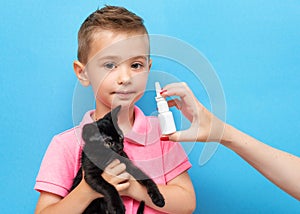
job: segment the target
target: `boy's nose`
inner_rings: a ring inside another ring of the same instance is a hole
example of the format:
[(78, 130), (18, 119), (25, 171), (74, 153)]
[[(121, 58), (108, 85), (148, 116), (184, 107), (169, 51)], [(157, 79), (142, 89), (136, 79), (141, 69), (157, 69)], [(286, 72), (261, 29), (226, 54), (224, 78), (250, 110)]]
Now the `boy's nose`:
[(119, 70), (118, 81), (117, 79), (118, 84), (123, 85), (125, 85), (129, 83), (131, 78), (131, 76), (130, 69), (125, 67), (121, 66)]

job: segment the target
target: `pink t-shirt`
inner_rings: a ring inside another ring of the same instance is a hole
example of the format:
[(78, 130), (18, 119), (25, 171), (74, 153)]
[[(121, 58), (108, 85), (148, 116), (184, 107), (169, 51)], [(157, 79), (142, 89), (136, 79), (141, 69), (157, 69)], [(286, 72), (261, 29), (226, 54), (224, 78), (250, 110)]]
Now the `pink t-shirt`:
[[(183, 172), (189, 169), (191, 166), (184, 151), (179, 143), (165, 141), (161, 143), (160, 139), (161, 131), (156, 117), (145, 116), (139, 108), (135, 106), (135, 119), (133, 127), (131, 131), (125, 135), (124, 144), (124, 150), (135, 165), (141, 169), (147, 174), (158, 184), (165, 184)], [(64, 197), (68, 194), (74, 179), (80, 167), (80, 156), (82, 149), (83, 141), (81, 137), (82, 128), (85, 124), (93, 122), (91, 115), (94, 111), (90, 111), (85, 114), (81, 123), (77, 126), (58, 135), (54, 136), (45, 154), (36, 179), (36, 183), (34, 188), (38, 191), (46, 191)], [(138, 207), (140, 202), (128, 197), (122, 197), (126, 209), (126, 213), (136, 213)], [(162, 213), (146, 206), (144, 214), (157, 213)]]

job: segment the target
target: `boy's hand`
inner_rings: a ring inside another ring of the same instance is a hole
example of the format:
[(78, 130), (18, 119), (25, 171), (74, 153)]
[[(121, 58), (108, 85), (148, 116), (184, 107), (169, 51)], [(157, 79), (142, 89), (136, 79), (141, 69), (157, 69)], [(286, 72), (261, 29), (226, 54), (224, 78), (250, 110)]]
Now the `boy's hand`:
[(117, 190), (119, 192), (126, 190), (130, 185), (129, 179), (130, 181), (130, 176), (126, 171), (126, 166), (124, 163), (120, 163), (120, 161), (116, 159), (107, 166), (102, 174), (102, 177), (108, 182), (114, 186)]
[(123, 196), (127, 196), (136, 199), (137, 201), (139, 196), (140, 198), (142, 195), (141, 187), (142, 188), (144, 188), (132, 175), (128, 174), (130, 177), (128, 181), (129, 184), (127, 188), (121, 191), (119, 191), (119, 194)]
[[(107, 166), (101, 176), (108, 182), (114, 186), (117, 190), (118, 192), (125, 191), (130, 185), (130, 181), (129, 183), (130, 175), (124, 170), (126, 170), (126, 166), (118, 160), (115, 160)], [(92, 200), (97, 199), (95, 198), (103, 197), (103, 195), (97, 192), (90, 187), (86, 182), (84, 178), (84, 170), (83, 172), (83, 176), (82, 180), (80, 184), (80, 188), (84, 190), (85, 194), (90, 196)]]
[(139, 191), (141, 185), (136, 181), (134, 177), (129, 174), (126, 170), (126, 165), (118, 160), (115, 160), (107, 166), (102, 174), (103, 178), (110, 183), (115, 186), (120, 195), (124, 196), (128, 196), (132, 198), (135, 198), (141, 194)]

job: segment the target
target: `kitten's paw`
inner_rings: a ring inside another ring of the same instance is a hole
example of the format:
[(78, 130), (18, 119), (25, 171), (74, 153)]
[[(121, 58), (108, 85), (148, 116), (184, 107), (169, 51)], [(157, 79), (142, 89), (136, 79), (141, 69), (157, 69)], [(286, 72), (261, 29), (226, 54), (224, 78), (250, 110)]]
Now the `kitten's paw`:
[(161, 193), (160, 195), (160, 192), (148, 192), (149, 195), (152, 201), (155, 205), (159, 207), (163, 207), (165, 205), (165, 201)]

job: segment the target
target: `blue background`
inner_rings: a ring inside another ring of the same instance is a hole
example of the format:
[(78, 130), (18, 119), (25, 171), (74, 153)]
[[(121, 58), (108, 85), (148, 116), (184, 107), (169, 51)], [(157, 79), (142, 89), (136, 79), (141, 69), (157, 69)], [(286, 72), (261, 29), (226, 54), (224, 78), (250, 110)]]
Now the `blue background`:
[[(72, 109), (73, 92), (77, 82), (72, 70), (72, 62), (76, 58), (77, 42), (77, 32), (80, 25), (87, 16), (98, 7), (108, 4), (125, 6), (144, 18), (149, 34), (162, 34), (179, 38), (201, 51), (215, 68), (223, 87), (226, 100), (226, 114), (227, 122), (262, 141), (272, 146), (300, 156), (299, 136), (300, 122), (299, 104), (300, 92), (298, 87), (300, 79), (300, 2), (293, 0), (240, 1), (236, 0), (226, 1), (222, 0), (178, 1), (171, 0), (135, 1), (43, 1), (19, 1), (1, 1), (0, 14), (0, 58), (1, 62), (0, 75), (1, 120), (0, 145), (1, 170), (0, 181), (2, 195), (0, 205), (1, 213), (33, 213), (38, 196), (33, 187), (43, 155), (53, 135), (63, 131), (73, 126)], [(198, 165), (198, 159), (204, 144), (197, 143), (189, 154), (193, 166), (190, 172), (197, 194), (197, 213), (300, 213), (300, 203), (267, 180), (233, 152), (221, 145), (211, 160), (202, 167)], [(193, 82), (193, 77), (180, 80), (188, 82), (193, 90), (197, 91), (197, 84)], [(204, 95), (197, 93), (197, 97), (205, 104), (209, 103)]]

